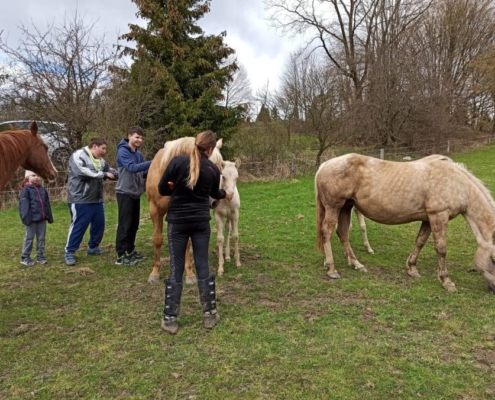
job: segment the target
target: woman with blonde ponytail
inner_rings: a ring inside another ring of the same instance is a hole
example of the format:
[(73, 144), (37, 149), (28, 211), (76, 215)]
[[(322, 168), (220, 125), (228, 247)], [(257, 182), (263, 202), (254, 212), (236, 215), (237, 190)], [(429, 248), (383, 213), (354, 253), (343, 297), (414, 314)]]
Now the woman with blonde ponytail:
[(210, 274), (208, 262), (208, 252), (210, 237), (210, 197), (218, 200), (226, 198), (230, 201), (233, 195), (227, 196), (226, 192), (220, 188), (220, 171), (209, 159), (216, 145), (216, 136), (214, 132), (208, 130), (196, 135), (195, 146), (189, 155), (174, 157), (167, 167), (158, 185), (159, 193), (163, 196), (171, 196), (166, 217), (168, 224), (167, 232), (170, 256), (170, 276), (165, 281), (165, 301), (162, 328), (171, 335), (178, 332), (178, 315), (182, 290), (182, 283), (185, 266), (185, 254), (188, 240), (191, 239), (198, 282), (199, 293), (204, 315), (204, 324), (206, 328), (211, 329), (216, 325), (220, 318), (216, 308), (215, 277)]

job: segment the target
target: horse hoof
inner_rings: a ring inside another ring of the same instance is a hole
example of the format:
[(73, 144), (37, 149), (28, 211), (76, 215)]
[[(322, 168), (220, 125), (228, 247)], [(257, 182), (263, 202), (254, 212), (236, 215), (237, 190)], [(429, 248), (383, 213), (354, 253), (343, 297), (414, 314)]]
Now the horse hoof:
[(363, 266), (359, 266), (354, 268), (356, 269), (356, 270), (360, 272), (368, 272), (368, 270)]
[(224, 273), (224, 271), (219, 271), (221, 270), (217, 271), (217, 276), (222, 276)]
[(415, 272), (408, 273), (407, 272), (408, 276), (415, 278), (421, 278), (421, 276), (416, 270)]
[(236, 267), (239, 268), (242, 266), (240, 262), (238, 262), (237, 264), (236, 262)]
[(148, 283), (151, 283), (152, 284), (160, 282), (160, 276), (158, 275), (150, 275), (148, 279)]
[(232, 260), (230, 259), (232, 258), (229, 257), (225, 258), (226, 263), (227, 262), (230, 262)]
[(455, 286), (455, 284), (450, 284), (442, 286), (449, 292), (456, 292), (457, 290)]
[(327, 275), (329, 278), (334, 279), (339, 279), (341, 278), (339, 274), (336, 272), (331, 272), (333, 273), (328, 272)]
[(197, 281), (196, 277), (194, 276), (192, 277), (186, 277), (186, 284), (195, 284)]
[(374, 254), (374, 250), (372, 249), (368, 249), (368, 253), (370, 254)]

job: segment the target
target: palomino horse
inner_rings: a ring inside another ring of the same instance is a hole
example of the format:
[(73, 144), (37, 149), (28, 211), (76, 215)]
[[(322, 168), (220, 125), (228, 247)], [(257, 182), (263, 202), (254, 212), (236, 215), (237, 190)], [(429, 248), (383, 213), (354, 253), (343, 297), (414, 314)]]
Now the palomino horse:
[[(160, 258), (161, 248), (163, 244), (163, 221), (164, 217), (167, 212), (170, 196), (161, 196), (158, 191), (158, 185), (163, 174), (170, 161), (176, 156), (189, 154), (195, 146), (195, 137), (185, 137), (176, 140), (167, 142), (162, 149), (160, 149), (154, 158), (149, 169), (146, 185), (146, 192), (149, 203), (150, 216), (154, 226), (154, 260), (152, 272), (149, 274), (148, 282), (153, 283), (159, 281), (161, 264)], [(196, 278), (192, 268), (192, 263), (189, 251), (186, 251), (186, 283), (196, 283)], [(216, 147), (209, 159), (221, 169), (222, 156), (219, 150), (222, 145), (222, 139), (217, 141)]]
[(354, 205), (365, 217), (383, 224), (403, 224), (415, 221), (422, 221), (414, 248), (407, 260), (407, 275), (419, 278), (416, 262), (419, 254), (432, 231), (438, 258), (438, 277), (444, 288), (450, 291), (456, 291), (455, 285), (449, 277), (446, 265), (446, 233), (448, 221), (461, 214), (467, 221), (476, 238), (478, 247), (475, 256), (475, 266), (484, 274), (489, 290), (495, 292), (495, 202), (484, 185), (461, 165), (444, 156), (434, 155), (415, 161), (406, 163), (385, 161), (357, 154), (349, 154), (326, 161), (320, 167), (315, 178), (317, 217), (317, 244), (319, 249), (325, 251), (325, 265), (328, 269), (328, 277), (336, 279), (340, 277), (335, 268), (331, 245), (331, 237), (338, 221), (337, 234), (343, 246), (350, 265), (354, 266), (356, 270), (366, 271), (365, 267), (358, 261), (349, 243), (349, 223), (351, 210)]
[[(240, 160), (238, 159), (234, 162), (226, 161), (222, 162), (222, 174), (220, 187), (228, 193), (234, 193), (233, 197), (231, 201), (221, 200), (215, 208), (214, 213), (217, 231), (217, 242), (219, 262), (219, 266), (217, 272), (218, 275), (223, 275), (224, 271), (224, 262), (223, 247), (225, 241), (225, 261), (230, 262), (230, 237), (231, 231), (234, 242), (234, 255), (236, 267), (241, 267), (240, 257), (238, 243), (239, 235), (238, 230), (238, 226), (240, 202), (240, 198), (236, 184), (238, 177), (238, 168), (240, 165)], [(225, 226), (225, 231), (226, 241), (223, 233), (224, 221), (226, 221)]]
[(25, 169), (31, 170), (40, 176), (45, 179), (56, 179), (57, 173), (48, 155), (48, 148), (41, 138), (38, 134), (38, 125), (34, 120), (30, 126), (30, 130), (21, 130), (13, 129), (9, 131), (0, 132), (0, 190), (2, 190), (14, 172), (21, 166)]
[[(363, 243), (366, 248), (368, 252), (368, 253), (373, 254), (374, 252), (370, 245), (368, 240), (367, 233), (366, 225), (364, 216), (355, 208), (353, 208), (353, 210), (358, 220), (358, 221), (361, 231), (363, 239)], [(349, 229), (353, 226), (350, 223), (350, 227)]]

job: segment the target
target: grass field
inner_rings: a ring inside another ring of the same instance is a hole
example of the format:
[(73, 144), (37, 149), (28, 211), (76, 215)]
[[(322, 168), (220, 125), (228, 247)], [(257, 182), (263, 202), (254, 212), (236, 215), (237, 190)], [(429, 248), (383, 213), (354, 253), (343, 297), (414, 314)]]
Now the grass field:
[[(70, 219), (66, 204), (54, 204), (55, 223), (47, 229), (47, 266), (23, 267), (19, 262), (24, 230), (15, 208), (0, 213), (0, 399), (325, 399), (495, 399), (495, 296), (488, 295), (483, 277), (478, 273), (469, 273), (477, 244), (462, 217), (449, 224), (447, 261), (450, 273), (459, 290), (455, 293), (445, 292), (436, 278), (437, 259), (431, 241), (425, 246), (417, 264), (423, 279), (415, 280), (405, 275), (405, 263), (420, 225), (383, 226), (367, 221), (370, 242), (376, 254), (366, 254), (355, 219), (351, 241), (359, 259), (370, 271), (362, 274), (347, 267), (340, 244), (334, 240), (334, 254), (342, 279), (335, 281), (327, 279), (322, 256), (315, 248), (313, 176), (291, 181), (240, 184), (241, 206), (240, 236), (242, 269), (226, 263), (226, 275), (217, 279), (221, 323), (211, 332), (204, 329), (195, 285), (184, 288), (178, 336), (169, 336), (159, 329), (163, 302), (163, 285), (148, 285), (152, 253), (152, 228), (144, 198), (138, 247), (149, 259), (135, 267), (114, 266), (113, 246), (116, 228), (116, 203), (106, 204), (107, 228), (103, 243), (111, 252), (99, 258), (77, 253), (77, 269), (63, 265), (63, 251)], [(495, 189), (494, 146), (455, 156), (491, 189)], [(215, 271), (214, 235), (212, 235), (210, 263)], [(165, 246), (161, 255), (169, 256)]]

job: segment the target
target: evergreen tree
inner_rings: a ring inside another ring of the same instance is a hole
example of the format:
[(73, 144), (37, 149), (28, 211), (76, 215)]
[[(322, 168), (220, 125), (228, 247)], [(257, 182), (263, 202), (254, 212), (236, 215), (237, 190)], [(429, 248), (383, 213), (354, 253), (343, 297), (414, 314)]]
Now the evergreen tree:
[(271, 121), (270, 112), (268, 108), (267, 108), (265, 104), (262, 104), (260, 111), (256, 119), (256, 122), (269, 122)]
[(149, 100), (152, 113), (143, 113), (146, 117), (136, 122), (147, 128), (155, 129), (164, 134), (166, 140), (197, 134), (201, 130), (210, 129), (227, 139), (242, 119), (244, 110), (237, 108), (227, 108), (217, 105), (222, 98), (222, 91), (238, 68), (236, 63), (224, 64), (228, 56), (235, 52), (224, 43), (225, 31), (218, 35), (206, 35), (197, 22), (201, 18), (210, 10), (210, 0), (132, 0), (138, 7), (137, 16), (147, 21), (146, 27), (130, 24), (130, 31), (120, 37), (126, 41), (135, 43), (135, 47), (124, 47), (122, 54), (131, 56), (134, 62), (126, 78), (138, 85), (142, 85), (143, 75), (148, 76), (152, 95)]

